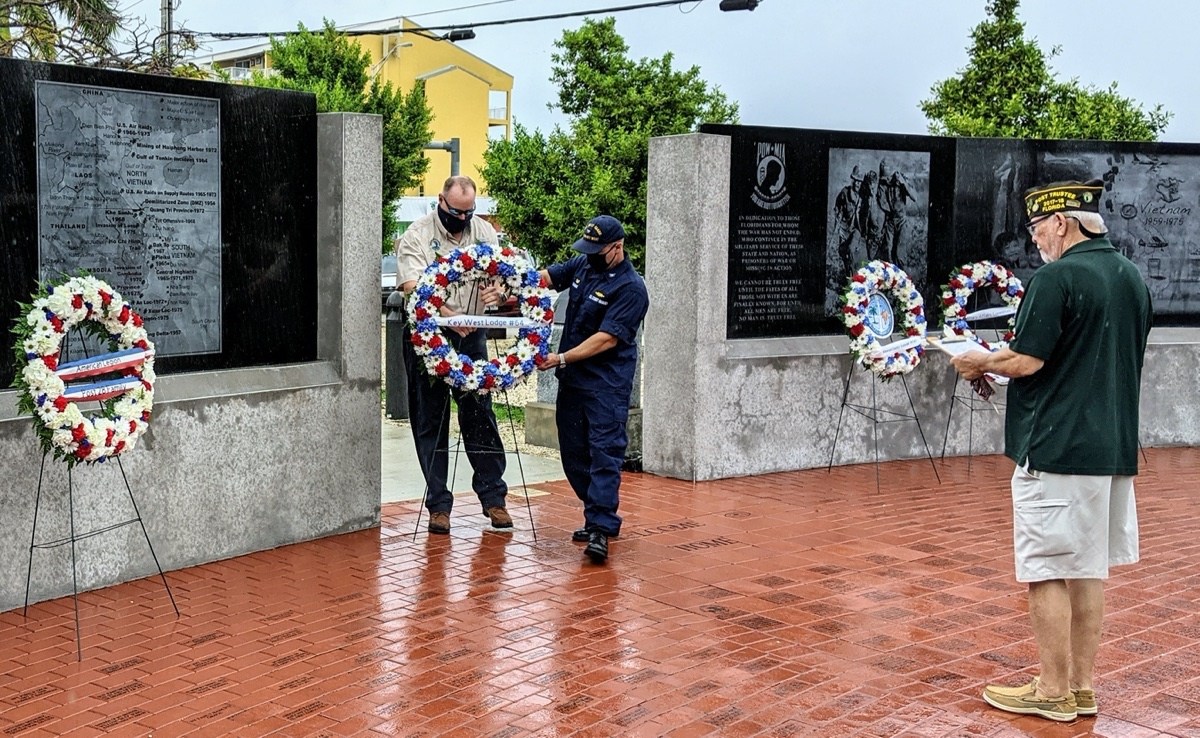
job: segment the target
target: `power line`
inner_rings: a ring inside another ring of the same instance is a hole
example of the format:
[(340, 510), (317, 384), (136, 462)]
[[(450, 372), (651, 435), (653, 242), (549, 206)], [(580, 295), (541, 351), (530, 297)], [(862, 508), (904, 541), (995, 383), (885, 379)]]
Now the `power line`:
[[(351, 30), (339, 31), (340, 35), (351, 36), (377, 35), (384, 33), (415, 33), (469, 29), (569, 18), (599, 14), (613, 13), (667, 6), (676, 6), (700, 2), (704, 0), (658, 0), (630, 5), (554, 14), (488, 21), (438, 26), (429, 26), (417, 29), (409, 29), (398, 26), (387, 28), (367, 30)], [(242, 38), (257, 38), (269, 36), (287, 36), (295, 34), (299, 31), (271, 32), (202, 32), (185, 29), (186, 32), (198, 37), (205, 37), (221, 40), (230, 40)]]

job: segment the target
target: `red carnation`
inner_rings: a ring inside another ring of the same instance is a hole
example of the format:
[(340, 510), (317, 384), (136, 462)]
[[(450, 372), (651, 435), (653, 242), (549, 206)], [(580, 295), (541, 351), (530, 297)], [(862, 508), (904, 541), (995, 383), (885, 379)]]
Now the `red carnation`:
[(147, 410), (144, 410), (141, 415), (141, 419), (143, 423), (148, 423), (151, 418), (151, 412)]
[(64, 397), (60, 396), (53, 401), (53, 405), (57, 411), (61, 412), (65, 411), (69, 404), (69, 403)]
[(914, 315), (918, 315), (918, 316), (922, 314), (923, 310), (922, 306), (918, 305), (911, 308), (910, 312)]
[(948, 306), (956, 304), (956, 299), (951, 296), (944, 296), (943, 301), (944, 305)]
[(85, 428), (81, 422), (71, 430), (73, 440), (77, 442), (83, 440), (86, 436)]
[(58, 355), (57, 352), (42, 357), (45, 364), (51, 371), (55, 371), (57, 368)]
[(104, 290), (100, 290), (99, 293), (103, 307), (109, 305), (112, 299), (112, 295)]
[(482, 382), (482, 386), (489, 389), (493, 387), (495, 383), (495, 377), (492, 375), (486, 375)]
[(84, 304), (83, 296), (80, 294), (74, 294), (72, 297), (72, 307), (77, 310), (82, 308)]
[(866, 282), (866, 278), (864, 275), (856, 273), (852, 278), (852, 282), (853, 281), (860, 284)]
[(423, 307), (418, 307), (414, 312), (416, 320), (421, 321), (429, 318), (430, 314), (428, 310)]
[(915, 336), (919, 334), (919, 329), (915, 328), (908, 328), (906, 334), (906, 335), (911, 336)]
[(506, 356), (506, 362), (510, 367), (514, 367), (519, 364), (519, 360), (515, 354), (510, 354)]
[(55, 332), (60, 333), (64, 332), (63, 327), (63, 322), (59, 317), (55, 315), (51, 315), (50, 320), (52, 327)]
[(955, 290), (960, 289), (964, 287), (963, 283), (959, 279), (955, 278), (950, 280), (949, 285), (950, 288)]
[(435, 280), (436, 284), (443, 287), (448, 286), (449, 282), (448, 277), (444, 274), (440, 273), (436, 275)]
[(133, 343), (133, 346), (145, 350), (149, 350), (149, 346), (148, 342), (144, 339), (139, 339)]
[(81, 460), (85, 459), (90, 452), (90, 445), (82, 445), (72, 454), (77, 458)]
[(441, 336), (436, 334), (429, 339), (428, 343), (431, 348), (435, 349), (443, 345), (443, 340)]
[(845, 314), (855, 314), (858, 312), (858, 308), (850, 305), (843, 306), (842, 312)]
[(447, 361), (441, 360), (435, 367), (435, 372), (439, 375), (447, 375), (451, 371), (451, 367)]
[(137, 422), (134, 420), (130, 420), (128, 425), (130, 430), (128, 432), (132, 434), (136, 431), (137, 426)]
[(487, 273), (491, 275), (497, 274), (498, 270), (498, 263), (494, 261), (491, 261), (486, 268)]
[(131, 311), (129, 306), (126, 304), (122, 306), (122, 307), (120, 312), (118, 316), (118, 322), (125, 323), (129, 321)]
[(512, 250), (510, 248), (506, 247), (501, 250), (501, 254), (504, 256), (512, 256), (513, 254)]
[(964, 276), (969, 277), (973, 276), (973, 271), (971, 267), (967, 266), (962, 268), (961, 272)]
[(419, 333), (413, 333), (411, 336), (411, 343), (415, 346), (424, 346), (424, 340)]
[(552, 322), (553, 320), (554, 314), (552, 310), (544, 310), (544, 320), (547, 322)]
[(536, 333), (530, 333), (527, 337), (527, 341), (531, 344), (536, 345), (540, 344), (541, 340), (540, 334)]
[(123, 440), (117, 443), (113, 450), (113, 455), (119, 454), (125, 446), (125, 441)]
[(462, 254), (460, 258), (460, 262), (462, 265), (464, 271), (472, 269), (475, 263), (474, 259), (468, 254)]
[(856, 338), (862, 335), (865, 329), (861, 323), (850, 327), (849, 331), (852, 336)]
[(132, 317), (132, 321), (134, 326), (140, 328), (143, 326), (143, 320), (139, 314), (133, 313)]
[(109, 428), (106, 433), (105, 446), (111, 446), (115, 433), (115, 429)]
[(526, 298), (526, 302), (528, 305), (535, 306), (539, 305), (540, 301), (538, 297), (532, 295)]
[(444, 305), (444, 299), (437, 295), (434, 295), (429, 298), (428, 302), (435, 307), (440, 308)]
[(465, 374), (471, 374), (474, 370), (473, 364), (464, 361), (462, 364), (462, 372)]
[(152, 391), (152, 385), (147, 381), (143, 379), (141, 383), (146, 391)]

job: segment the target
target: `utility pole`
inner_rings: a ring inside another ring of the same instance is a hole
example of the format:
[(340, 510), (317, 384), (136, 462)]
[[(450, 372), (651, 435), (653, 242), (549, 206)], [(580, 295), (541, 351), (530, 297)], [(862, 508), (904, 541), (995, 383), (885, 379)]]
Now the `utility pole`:
[(175, 0), (161, 0), (161, 31), (159, 47), (163, 54), (168, 64), (173, 63), (173, 13)]

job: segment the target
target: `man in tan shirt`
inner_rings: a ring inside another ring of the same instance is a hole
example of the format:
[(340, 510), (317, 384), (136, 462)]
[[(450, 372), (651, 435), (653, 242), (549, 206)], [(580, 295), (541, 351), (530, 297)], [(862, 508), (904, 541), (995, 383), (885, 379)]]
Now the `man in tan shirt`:
[[(408, 385), (410, 422), (417, 455), (426, 483), (426, 506), (430, 513), (429, 533), (448, 534), (453, 497), (447, 486), (449, 415), (451, 391), (457, 404), (460, 435), (473, 470), (472, 486), (493, 528), (511, 531), (513, 522), (504, 505), (508, 487), (503, 479), (506, 461), (489, 395), (453, 390), (443, 381), (427, 375), (412, 346), (409, 326), (406, 320), (403, 346)], [(414, 221), (397, 242), (398, 281), (407, 297), (428, 265), (438, 257), (458, 248), (478, 243), (498, 245), (498, 236), (490, 224), (475, 216), (476, 184), (467, 176), (453, 176), (445, 182), (435, 211)], [(486, 304), (500, 301), (500, 288), (488, 285), (475, 289), (471, 283), (451, 285), (447, 302), (440, 312), (445, 316), (482, 313)], [(486, 331), (469, 328), (449, 328), (445, 334), (458, 354), (486, 361)]]

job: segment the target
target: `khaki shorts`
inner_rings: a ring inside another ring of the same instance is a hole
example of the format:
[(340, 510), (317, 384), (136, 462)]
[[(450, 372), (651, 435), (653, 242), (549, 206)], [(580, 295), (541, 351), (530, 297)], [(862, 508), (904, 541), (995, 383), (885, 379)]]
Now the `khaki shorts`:
[(1105, 476), (1065, 475), (1034, 471), (1019, 467), (1014, 472), (1011, 483), (1014, 513), (1014, 543), (1016, 578), (1019, 582), (1033, 582), (1057, 579), (1106, 579), (1109, 575), (1109, 567), (1134, 563), (1139, 560), (1139, 542), (1133, 476)]

